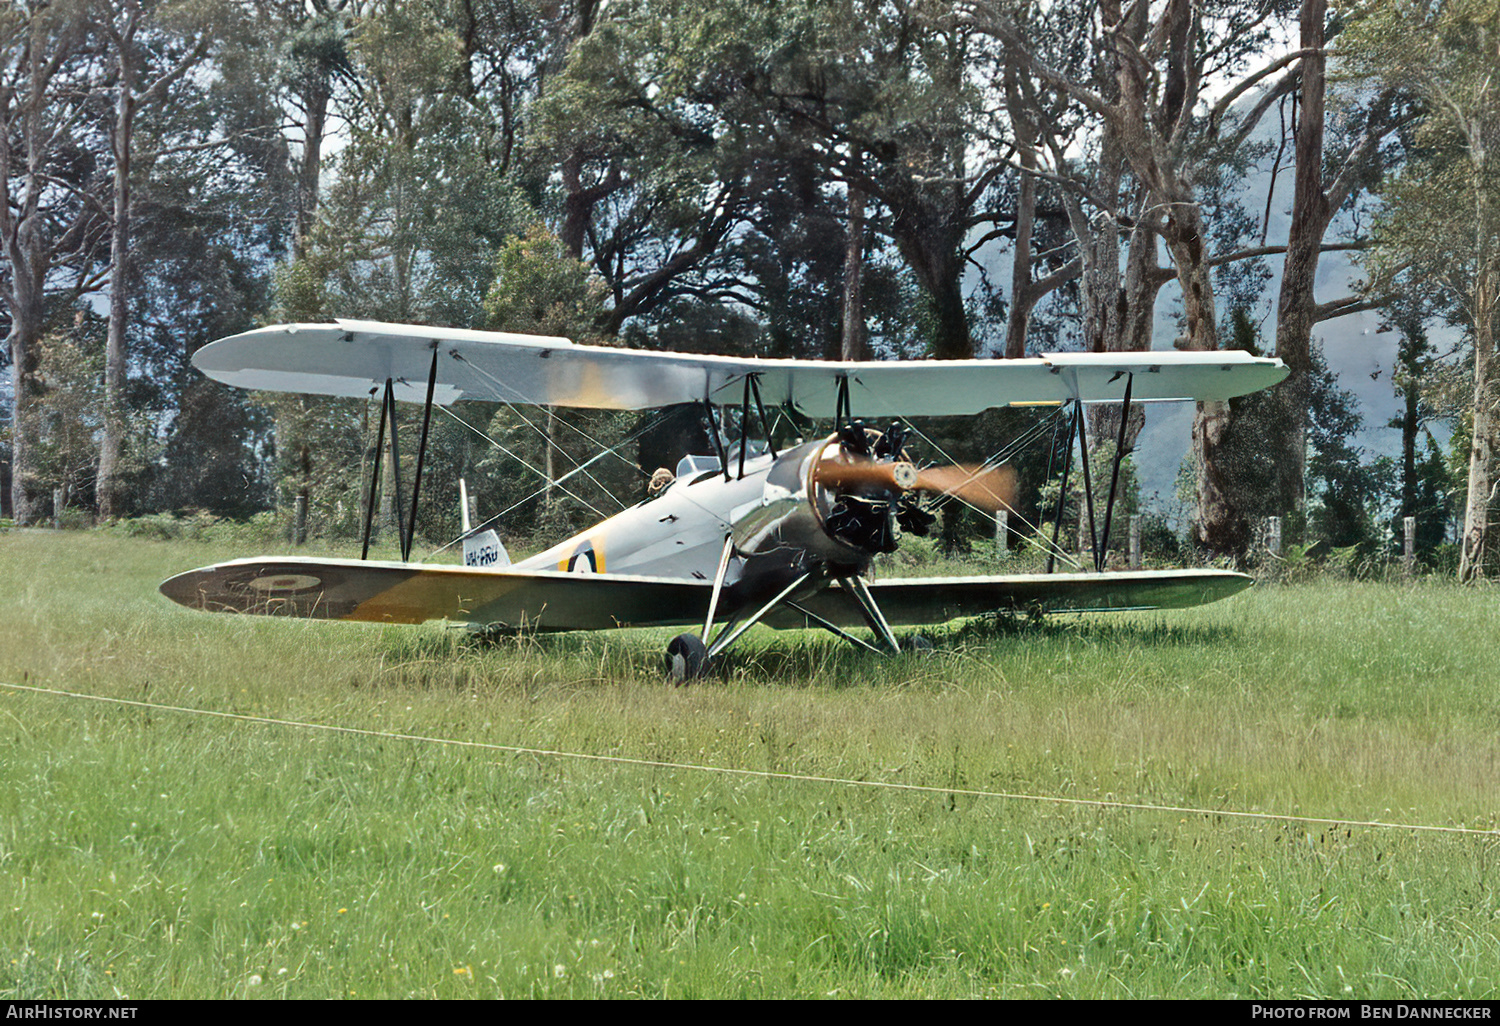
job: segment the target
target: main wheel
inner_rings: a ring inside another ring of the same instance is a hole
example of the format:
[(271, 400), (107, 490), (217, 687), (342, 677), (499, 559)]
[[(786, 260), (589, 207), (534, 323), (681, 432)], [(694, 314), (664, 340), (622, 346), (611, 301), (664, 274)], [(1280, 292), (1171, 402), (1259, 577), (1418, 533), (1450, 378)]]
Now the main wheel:
[(702, 676), (707, 662), (707, 648), (698, 635), (690, 633), (683, 633), (674, 638), (669, 644), (666, 650), (666, 674), (674, 683), (681, 685)]

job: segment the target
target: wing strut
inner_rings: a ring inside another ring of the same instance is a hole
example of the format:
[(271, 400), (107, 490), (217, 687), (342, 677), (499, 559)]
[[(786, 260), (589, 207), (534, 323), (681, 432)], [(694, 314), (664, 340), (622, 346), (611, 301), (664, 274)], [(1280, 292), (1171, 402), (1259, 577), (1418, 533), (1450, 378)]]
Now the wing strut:
[(1094, 505), (1090, 463), (1087, 445), (1087, 419), (1080, 415), (1077, 424), (1078, 443), (1080, 447), (1080, 459), (1086, 510), (1088, 519), (1091, 549), (1097, 562), (1099, 548)]
[(405, 524), (401, 514), (405, 508), (402, 491), (400, 469), (400, 454), (399, 450), (395, 399), (391, 380), (387, 379), (385, 398), (389, 410), (387, 419), (389, 423), (393, 474), (392, 481), (395, 493), (395, 514), (399, 545), (404, 560), (410, 547), (405, 532)]
[(807, 617), (812, 622), (840, 638), (856, 646), (880, 655), (884, 654), (881, 649), (845, 631), (830, 621), (797, 602), (787, 600), (786, 605)]
[(412, 499), (407, 529), (403, 541), (402, 561), (409, 561), (415, 531), (418, 503), (431, 417), (438, 366), (438, 344), (434, 342), (432, 359), (424, 407), (424, 414), (416, 465)]
[(717, 568), (713, 584), (708, 611), (701, 639), (706, 647), (709, 641), (709, 637), (716, 614), (718, 605), (729, 564), (734, 548), (733, 537), (732, 533), (726, 535), (720, 561)]
[(375, 456), (371, 474), (371, 483), (364, 527), (361, 559), (367, 559), (381, 474), (382, 456), (388, 424), (393, 470), (393, 485), (395, 489), (396, 521), (403, 560), (409, 555), (410, 544), (401, 515), (404, 507), (401, 491), (399, 450), (396, 413), (392, 379), (387, 378), (381, 403), (381, 410)]
[(1081, 401), (1075, 400), (1072, 422), (1067, 431), (1068, 444), (1065, 453), (1058, 502), (1055, 516), (1052, 543), (1048, 553), (1045, 572), (1049, 574), (1053, 572), (1055, 563), (1055, 554), (1058, 550), (1058, 544), (1070, 470), (1072, 461), (1073, 439), (1081, 418)]
[(766, 433), (766, 442), (769, 453), (774, 460), (779, 456), (773, 440), (773, 427), (767, 415), (763, 402), (759, 385), (759, 374), (751, 374), (748, 378), (753, 394), (757, 409), (758, 416)]
[(810, 572), (802, 572), (778, 594), (750, 616), (731, 629), (727, 625), (708, 647), (705, 658), (712, 658), (725, 650), (732, 644), (746, 631), (773, 610), (792, 594), (806, 583), (812, 575)]
[(715, 409), (709, 398), (705, 397), (703, 401), (707, 417), (709, 432), (726, 482), (730, 480), (729, 462), (724, 438), (721, 435)]
[(387, 414), (390, 408), (392, 381), (387, 379), (382, 400), (378, 428), (364, 528), (361, 560), (368, 559), (371, 532), (383, 461), (381, 457), (385, 439)]
[(758, 418), (766, 436), (767, 449), (774, 460), (778, 455), (772, 439), (772, 427), (764, 407), (758, 383), (758, 374), (749, 374), (744, 377), (743, 394), (741, 407), (738, 479), (743, 479), (744, 475), (749, 441), (749, 417), (750, 403), (753, 395)]
[(368, 559), (372, 529), (382, 470), (381, 452), (385, 443), (388, 424), (399, 547), (402, 561), (409, 561), (413, 543), (418, 505), (438, 369), (438, 345), (434, 343), (417, 458), (411, 505), (408, 512), (402, 493), (400, 470), (400, 455), (393, 379), (386, 378), (381, 404), (375, 459), (373, 464), (364, 526), (361, 559)]
[(1121, 463), (1123, 456), (1129, 418), (1133, 377), (1133, 372), (1127, 378), (1121, 410), (1121, 417), (1116, 449), (1114, 456), (1110, 487), (1105, 516), (1101, 543), (1095, 554), (1096, 571), (1102, 572), (1107, 555), (1113, 510), (1115, 503)]

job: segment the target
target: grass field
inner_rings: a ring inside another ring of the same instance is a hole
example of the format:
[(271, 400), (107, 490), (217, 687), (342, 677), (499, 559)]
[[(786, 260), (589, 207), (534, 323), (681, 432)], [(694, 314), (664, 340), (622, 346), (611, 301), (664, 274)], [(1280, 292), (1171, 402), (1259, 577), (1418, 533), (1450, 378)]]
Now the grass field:
[[(578, 761), (128, 707), (0, 689), (0, 998), (661, 996), (1486, 997), (1500, 993), (1500, 838), (1081, 806)], [(0, 533), (0, 682), (282, 719), (504, 745), (949, 788), (1386, 822), (1495, 828), (1500, 817), (1500, 593), (1493, 589), (1339, 583), (1259, 588), (1201, 611), (1058, 619), (1044, 626), (949, 628), (932, 656), (882, 660), (818, 635), (757, 630), (720, 675), (681, 690), (664, 687), (657, 668), (668, 631), (512, 639), (481, 649), (457, 631), (210, 616), (175, 607), (155, 592), (165, 575), (246, 552), (223, 544), (129, 540), (98, 533)]]

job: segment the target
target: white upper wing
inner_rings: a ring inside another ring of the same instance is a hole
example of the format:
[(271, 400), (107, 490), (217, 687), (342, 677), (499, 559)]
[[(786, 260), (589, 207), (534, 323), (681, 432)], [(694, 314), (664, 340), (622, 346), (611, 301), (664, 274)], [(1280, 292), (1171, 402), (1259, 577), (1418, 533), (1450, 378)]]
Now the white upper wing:
[(763, 400), (769, 407), (787, 402), (816, 417), (833, 415), (840, 380), (848, 379), (852, 411), (858, 416), (961, 416), (1016, 403), (1121, 399), (1127, 374), (1133, 375), (1132, 398), (1137, 401), (1180, 399), (1220, 400), (1267, 388), (1288, 373), (1281, 361), (1238, 352), (1061, 353), (1016, 360), (845, 362), (740, 358), (583, 346), (563, 338), (343, 320), (333, 324), (276, 326), (254, 330), (214, 342), (195, 353), (193, 364), (210, 377), (242, 388), (365, 398), (392, 380), (397, 399), (419, 402), (425, 398), (434, 348), (438, 355), (434, 401), (440, 405), (470, 399), (610, 409), (642, 409), (707, 399), (717, 403), (739, 403), (746, 375), (756, 375)]

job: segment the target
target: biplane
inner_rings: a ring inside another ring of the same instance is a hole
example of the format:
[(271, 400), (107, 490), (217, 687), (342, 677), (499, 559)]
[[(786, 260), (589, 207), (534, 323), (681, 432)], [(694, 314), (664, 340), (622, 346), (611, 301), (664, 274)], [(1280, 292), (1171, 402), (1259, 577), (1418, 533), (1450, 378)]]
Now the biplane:
[[(1095, 554), (1093, 568), (1040, 574), (871, 580), (872, 561), (933, 524), (933, 502), (957, 499), (993, 513), (1014, 503), (1015, 473), (1001, 458), (977, 465), (921, 466), (909, 452), (909, 418), (967, 415), (1006, 405), (1049, 406), (1082, 448), (1082, 475), (1088, 475), (1084, 405), (1120, 403), (1122, 431), (1133, 403), (1227, 399), (1271, 386), (1287, 374), (1282, 362), (1241, 352), (1056, 353), (1020, 360), (828, 362), (652, 352), (576, 344), (564, 338), (340, 320), (335, 323), (265, 327), (220, 340), (197, 351), (193, 364), (212, 378), (241, 388), (379, 400), (381, 446), (388, 436), (400, 488), (397, 401), (420, 403), (423, 411), (409, 515), (400, 534), (401, 561), (274, 557), (243, 559), (189, 571), (163, 582), (161, 591), (176, 602), (201, 610), (394, 623), (446, 620), (539, 631), (573, 631), (631, 627), (691, 627), (667, 646), (668, 672), (679, 681), (697, 676), (757, 623), (779, 628), (822, 628), (862, 648), (899, 653), (903, 646), (894, 629), (1007, 610), (1086, 611), (1181, 608), (1228, 597), (1251, 583), (1245, 575), (1214, 569), (1106, 572), (1104, 565), (1122, 446), (1118, 446), (1100, 539), (1090, 480), (1084, 482)], [(410, 561), (432, 408), (466, 400), (615, 410), (644, 410), (698, 404), (714, 451), (684, 454), (674, 473), (662, 474), (652, 496), (545, 551), (511, 565), (490, 524), (464, 525), (465, 566)], [(833, 417), (833, 433), (777, 448), (767, 408)], [(382, 460), (374, 460), (364, 518), (367, 555)], [(1068, 435), (1053, 548), (1075, 447)]]

